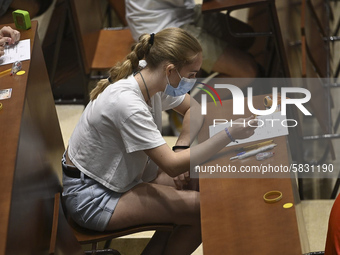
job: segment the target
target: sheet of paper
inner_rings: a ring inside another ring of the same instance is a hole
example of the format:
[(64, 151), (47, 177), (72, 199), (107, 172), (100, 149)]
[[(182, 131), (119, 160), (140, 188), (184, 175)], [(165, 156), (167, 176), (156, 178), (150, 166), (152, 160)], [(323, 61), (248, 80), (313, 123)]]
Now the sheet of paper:
[[(289, 124), (285, 121), (286, 117), (280, 114), (282, 112), (275, 112), (274, 114), (262, 116), (259, 116), (256, 118), (263, 121), (259, 121), (259, 127), (255, 129), (255, 134), (250, 137), (242, 140), (238, 140), (237, 139), (238, 143), (232, 142), (226, 146), (230, 146), (237, 145), (254, 141), (276, 137), (286, 135), (288, 135), (288, 129), (286, 126)], [(227, 127), (228, 127), (232, 124), (229, 121), (228, 123), (215, 125), (215, 128), (213, 125), (209, 126), (209, 136), (211, 137)]]
[(30, 39), (25, 39), (27, 40), (22, 40), (17, 43), (13, 45), (9, 45), (5, 47), (5, 53), (4, 55), (0, 57), (0, 65), (10, 64), (19, 61), (29, 60), (30, 58)]

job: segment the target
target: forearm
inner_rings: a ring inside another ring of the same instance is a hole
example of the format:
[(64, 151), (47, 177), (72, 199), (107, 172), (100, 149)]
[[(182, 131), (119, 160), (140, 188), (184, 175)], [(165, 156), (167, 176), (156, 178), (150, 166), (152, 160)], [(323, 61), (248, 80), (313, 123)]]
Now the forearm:
[[(189, 170), (190, 168), (200, 164), (206, 161), (221, 150), (228, 144), (236, 139), (244, 139), (249, 137), (254, 134), (255, 127), (256, 121), (250, 123), (251, 126), (241, 127), (243, 126), (233, 126), (228, 128), (229, 136), (225, 129), (221, 131), (212, 137), (201, 143), (188, 149), (180, 150), (175, 153), (170, 149), (168, 145), (164, 144), (158, 147), (151, 149), (145, 151), (148, 156), (162, 169), (170, 176), (174, 177)], [(239, 119), (244, 120), (247, 124), (251, 117), (246, 119)]]
[[(187, 171), (191, 168), (204, 162), (205, 162), (231, 142), (230, 138), (229, 138), (224, 129), (217, 134), (211, 138), (198, 145), (194, 146), (189, 149), (176, 149), (174, 154), (163, 157), (163, 161), (158, 164), (165, 164), (161, 167), (171, 176), (174, 177)], [(167, 162), (165, 162), (165, 157)]]
[(230, 143), (231, 141), (224, 129), (214, 136), (199, 144), (190, 148), (190, 166), (193, 167), (202, 163), (208, 160), (217, 153)]
[[(249, 137), (253, 135), (257, 124), (257, 120), (252, 120), (250, 125), (244, 127), (236, 125), (226, 128), (210, 138), (194, 147), (190, 148), (190, 163), (191, 167), (195, 166), (204, 162), (211, 158), (215, 154), (221, 150), (227, 145), (231, 142), (240, 139), (244, 139)], [(239, 119), (241, 123), (244, 120), (246, 124), (254, 117), (252, 116), (246, 119)]]
[(193, 142), (200, 130), (204, 121), (204, 117), (200, 114), (200, 106), (195, 104), (196, 105), (191, 106), (189, 110), (185, 113), (182, 124), (182, 130), (180, 134), (176, 143), (177, 146), (189, 146)]

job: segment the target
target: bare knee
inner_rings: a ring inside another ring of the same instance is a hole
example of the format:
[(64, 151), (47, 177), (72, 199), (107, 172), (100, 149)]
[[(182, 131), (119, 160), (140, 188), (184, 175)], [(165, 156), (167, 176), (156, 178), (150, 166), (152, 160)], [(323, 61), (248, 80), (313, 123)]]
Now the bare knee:
[(249, 58), (249, 59), (243, 67), (239, 75), (240, 78), (256, 78), (258, 74), (258, 68), (256, 62), (251, 58)]
[(218, 72), (225, 75), (229, 77), (242, 78), (254, 78), (258, 75), (258, 70), (257, 63), (251, 55), (236, 48), (228, 47), (219, 58), (212, 68), (213, 71)]
[(186, 194), (186, 199), (185, 197), (184, 204), (186, 206), (183, 206), (182, 210), (176, 211), (180, 214), (175, 217), (178, 219), (178, 224), (181, 225), (186, 225), (199, 226), (200, 224), (200, 193), (196, 191), (181, 191), (190, 194)]

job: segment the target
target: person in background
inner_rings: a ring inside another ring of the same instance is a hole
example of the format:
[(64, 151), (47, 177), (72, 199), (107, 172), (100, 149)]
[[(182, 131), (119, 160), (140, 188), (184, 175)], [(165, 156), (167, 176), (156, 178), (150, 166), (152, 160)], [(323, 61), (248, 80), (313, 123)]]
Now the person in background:
[(0, 29), (0, 57), (4, 55), (4, 52), (6, 44), (10, 45), (15, 43), (19, 41), (20, 39), (20, 32), (8, 26), (5, 26)]
[[(217, 72), (223, 77), (248, 78), (254, 78), (260, 75), (260, 69), (252, 56), (245, 51), (253, 44), (253, 38), (235, 38), (228, 32), (226, 20), (226, 14), (214, 12), (216, 13), (201, 14), (201, 5), (196, 5), (194, 0), (177, 0), (173, 1), (165, 0), (125, 0), (126, 12), (126, 18), (134, 39), (137, 40), (141, 34), (146, 33), (156, 32), (168, 27), (179, 27), (189, 32), (198, 39), (203, 49), (203, 59), (202, 68), (206, 73)], [(237, 30), (240, 29), (250, 33), (252, 30), (249, 26), (232, 17), (229, 21), (232, 29), (236, 29), (236, 32), (245, 32)]]
[[(156, 32), (168, 27), (178, 27), (184, 29), (198, 39), (203, 49), (203, 60), (201, 70), (198, 76), (203, 77), (216, 72), (219, 74), (214, 78), (223, 78), (228, 77), (235, 78), (239, 78), (237, 86), (245, 91), (248, 86), (254, 87), (255, 94), (261, 94), (264, 89), (261, 84), (258, 84), (253, 80), (264, 75), (263, 69), (247, 51), (254, 42), (254, 38), (237, 38), (231, 35), (228, 30), (227, 18), (225, 14), (220, 12), (215, 12), (204, 14), (201, 13), (201, 5), (195, 3), (195, 0), (125, 0), (126, 19), (129, 27), (135, 40), (142, 34)], [(167, 111), (169, 117), (170, 133), (165, 134), (178, 136), (182, 128), (182, 120), (181, 116), (173, 111)], [(252, 28), (246, 24), (230, 16), (229, 21), (231, 29), (236, 32), (253, 32)], [(231, 99), (231, 94), (229, 90), (223, 89), (218, 92), (221, 99)], [(205, 92), (194, 87), (192, 91), (195, 99), (200, 100), (201, 94)], [(210, 97), (206, 101), (213, 101)]]
[(45, 12), (49, 7), (53, 1), (54, 0), (4, 0), (0, 0), (0, 24), (13, 23), (14, 21), (13, 22), (12, 12), (18, 9), (28, 11), (30, 15), (30, 18), (33, 18), (39, 16)]
[[(254, 133), (255, 128), (247, 125), (237, 125), (224, 130), (199, 145), (190, 147), (204, 120), (198, 103), (188, 93), (196, 81), (195, 77), (202, 64), (202, 49), (196, 38), (180, 28), (167, 28), (155, 34), (143, 34), (123, 63), (119, 63), (110, 70), (108, 79), (101, 80), (90, 94), (90, 100), (73, 132), (69, 141), (69, 145), (62, 159), (63, 177), (63, 197), (68, 214), (81, 226), (98, 231), (115, 230), (146, 224), (171, 224), (175, 226), (172, 232), (156, 232), (146, 247), (142, 254), (186, 255), (191, 253), (201, 244), (200, 207), (200, 198), (197, 178), (190, 178), (189, 171), (191, 166), (195, 166), (207, 160), (232, 141), (249, 137)], [(172, 149), (168, 146), (161, 134), (162, 124), (162, 110), (173, 109), (184, 116), (183, 129)], [(252, 126), (257, 122), (250, 117), (244, 120)]]

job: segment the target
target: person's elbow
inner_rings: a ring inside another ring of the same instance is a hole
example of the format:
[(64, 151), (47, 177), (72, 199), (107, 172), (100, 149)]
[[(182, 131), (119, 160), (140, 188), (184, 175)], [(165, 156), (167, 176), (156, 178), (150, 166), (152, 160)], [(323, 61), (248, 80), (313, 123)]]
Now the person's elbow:
[(184, 159), (178, 154), (179, 155), (176, 155), (172, 158), (167, 160), (167, 161), (162, 167), (163, 171), (167, 173), (169, 176), (173, 178), (187, 171), (189, 171), (188, 170), (190, 166), (190, 162), (186, 163), (186, 160), (182, 160)]
[(184, 168), (178, 165), (179, 164), (172, 163), (170, 164), (166, 165), (168, 166), (163, 167), (164, 172), (166, 172), (169, 176), (173, 178), (179, 175), (184, 172), (186, 171), (182, 169)]
[(180, 174), (181, 173), (177, 173), (176, 169), (172, 169), (168, 168), (169, 169), (164, 170), (170, 177), (174, 178)]

